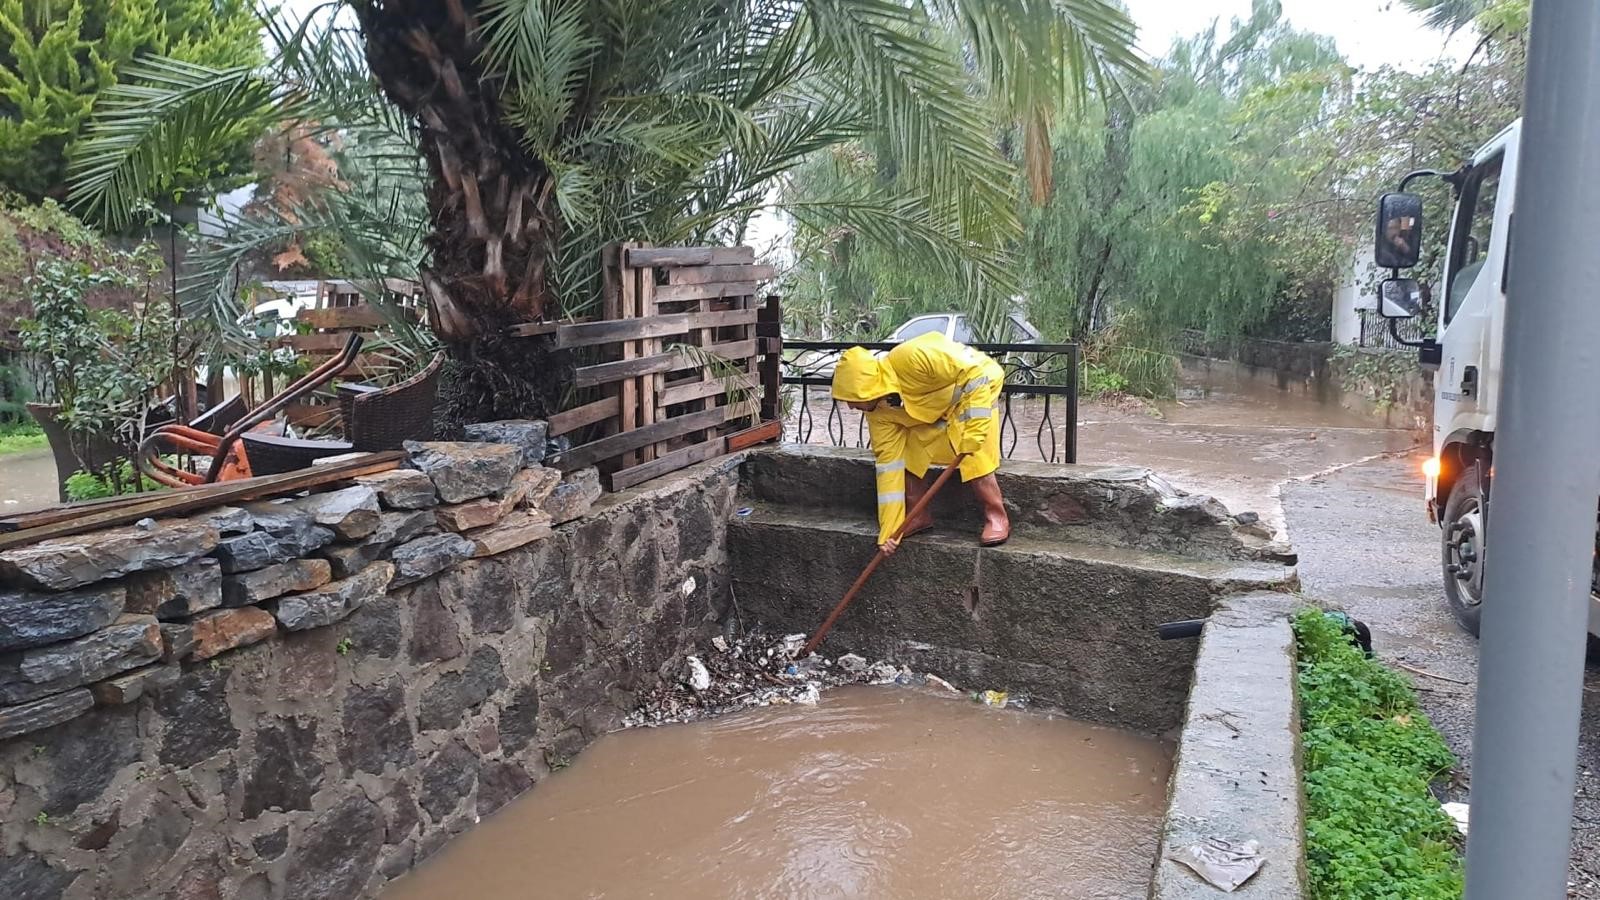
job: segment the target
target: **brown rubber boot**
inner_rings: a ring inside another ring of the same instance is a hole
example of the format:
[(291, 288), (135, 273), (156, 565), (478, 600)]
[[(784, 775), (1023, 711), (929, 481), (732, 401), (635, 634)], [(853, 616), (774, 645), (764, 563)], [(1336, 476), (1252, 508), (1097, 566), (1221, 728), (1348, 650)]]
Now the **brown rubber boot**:
[[(905, 476), (905, 495), (906, 511), (908, 516), (927, 491), (929, 481), (914, 476), (907, 472)], [(902, 539), (930, 529), (934, 524), (931, 508), (925, 510), (914, 520), (909, 520), (902, 535)]]
[(1010, 525), (1003, 498), (995, 475), (992, 473), (969, 483), (982, 508), (984, 519), (984, 526), (980, 535), (980, 546), (996, 546), (1006, 542), (1010, 534)]

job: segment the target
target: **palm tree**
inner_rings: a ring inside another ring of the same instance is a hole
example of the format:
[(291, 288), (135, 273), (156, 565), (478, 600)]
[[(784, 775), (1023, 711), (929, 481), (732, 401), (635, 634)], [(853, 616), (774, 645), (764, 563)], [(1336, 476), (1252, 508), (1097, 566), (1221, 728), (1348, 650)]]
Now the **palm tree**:
[[(600, 285), (599, 248), (624, 238), (660, 244), (738, 241), (754, 213), (773, 205), (773, 183), (814, 152), (869, 139), (896, 172), (893, 195), (866, 179), (825, 197), (784, 198), (783, 209), (795, 218), (830, 221), (961, 274), (972, 310), (1000, 311), (1016, 287), (1005, 248), (1019, 232), (1015, 167), (1001, 154), (997, 137), (1009, 123), (1022, 123), (1027, 145), (1046, 148), (1026, 160), (1036, 191), (1048, 184), (1048, 121), (1058, 111), (1141, 70), (1131, 21), (1112, 0), (437, 0), (349, 0), (371, 76), (410, 122), (427, 175), (416, 186), (426, 201), (425, 257), (418, 268), (435, 328), (461, 364), (461, 401), (479, 415), (536, 414), (551, 402), (554, 380), (548, 364), (524, 342), (503, 337), (506, 325), (576, 314), (596, 303)], [(159, 179), (172, 141), (203, 141), (229, 117), (271, 109), (284, 118), (348, 127), (386, 119), (381, 107), (360, 99), (360, 73), (346, 56), (323, 50), (325, 31), (280, 29), (279, 59), (262, 72), (211, 72), (161, 61), (159, 79), (107, 106), (78, 168), (77, 201), (113, 224)]]

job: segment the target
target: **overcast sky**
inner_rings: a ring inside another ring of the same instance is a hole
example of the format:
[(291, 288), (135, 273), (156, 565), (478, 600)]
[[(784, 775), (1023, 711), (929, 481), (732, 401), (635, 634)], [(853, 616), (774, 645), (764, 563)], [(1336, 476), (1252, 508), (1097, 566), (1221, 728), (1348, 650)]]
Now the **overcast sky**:
[[(1353, 64), (1371, 69), (1386, 63), (1416, 70), (1439, 57), (1446, 45), (1442, 34), (1424, 28), (1421, 16), (1408, 10), (1399, 0), (1282, 0), (1286, 18), (1298, 28), (1331, 35)], [(1188, 37), (1208, 26), (1215, 19), (1221, 21), (1220, 34), (1227, 35), (1229, 19), (1249, 17), (1251, 0), (1123, 0), (1140, 28), (1139, 48), (1151, 57), (1164, 55), (1175, 37)], [(299, 17), (326, 0), (286, 0), (282, 5)]]
[[(1423, 68), (1447, 50), (1443, 34), (1426, 28), (1421, 17), (1396, 0), (1282, 0), (1285, 18), (1297, 28), (1331, 36), (1353, 65), (1371, 69), (1387, 63), (1413, 71)], [(1123, 0), (1140, 29), (1138, 45), (1151, 58), (1165, 55), (1174, 38), (1191, 36), (1209, 26), (1213, 20), (1220, 20), (1219, 36), (1227, 36), (1231, 18), (1248, 19), (1252, 3), (1248, 0)], [(1463, 40), (1459, 38), (1449, 46), (1454, 51)]]

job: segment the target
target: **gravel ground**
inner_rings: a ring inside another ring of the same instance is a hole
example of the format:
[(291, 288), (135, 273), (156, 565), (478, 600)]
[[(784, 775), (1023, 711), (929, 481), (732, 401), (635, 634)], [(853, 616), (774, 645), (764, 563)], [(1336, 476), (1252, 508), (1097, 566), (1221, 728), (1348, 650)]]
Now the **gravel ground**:
[[(1283, 485), (1281, 495), (1289, 536), (1300, 556), (1300, 574), (1307, 596), (1343, 609), (1372, 627), (1375, 651), (1386, 661), (1409, 669), (1424, 707), (1461, 761), (1452, 799), (1463, 799), (1470, 788), (1471, 744), (1477, 664), (1476, 641), (1456, 624), (1446, 606), (1439, 580), (1439, 531), (1425, 519), (1415, 457), (1377, 459), (1305, 481)], [(1592, 654), (1585, 681), (1584, 711), (1579, 750), (1579, 787), (1576, 799), (1569, 879), (1571, 897), (1600, 900), (1600, 667)]]

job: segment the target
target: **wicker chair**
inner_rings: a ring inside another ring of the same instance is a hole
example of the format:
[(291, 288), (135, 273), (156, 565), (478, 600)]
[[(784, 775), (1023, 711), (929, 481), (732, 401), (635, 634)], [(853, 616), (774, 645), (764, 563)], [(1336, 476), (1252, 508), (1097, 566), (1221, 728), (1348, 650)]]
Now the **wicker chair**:
[(338, 385), (346, 441), (308, 440), (264, 434), (247, 433), (241, 436), (252, 474), (257, 475), (279, 474), (308, 467), (318, 459), (349, 453), (399, 449), (406, 440), (431, 440), (434, 435), (434, 409), (444, 354), (438, 354), (420, 373), (386, 388), (356, 384)]

